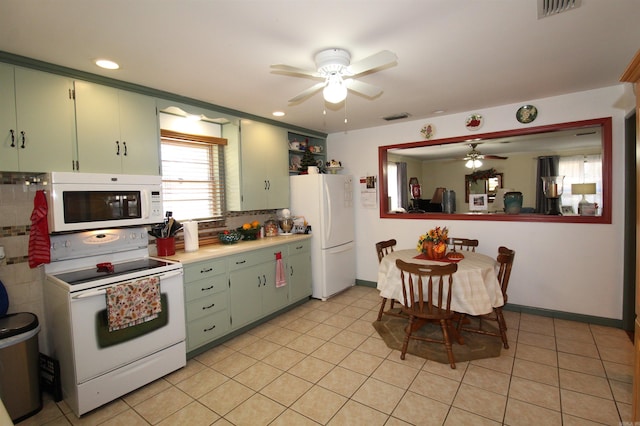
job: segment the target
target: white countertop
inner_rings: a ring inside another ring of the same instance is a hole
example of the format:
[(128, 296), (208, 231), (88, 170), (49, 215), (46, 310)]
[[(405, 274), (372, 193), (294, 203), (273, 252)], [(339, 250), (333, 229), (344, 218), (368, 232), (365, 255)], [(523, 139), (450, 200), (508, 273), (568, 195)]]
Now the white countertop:
[(217, 244), (201, 246), (198, 250), (193, 252), (177, 251), (175, 255), (165, 257), (165, 258), (186, 264), (236, 254), (252, 250), (255, 250), (272, 246), (310, 239), (313, 235), (309, 234), (294, 234), (292, 235), (280, 235), (276, 237), (266, 237), (255, 240), (245, 241), (240, 241), (234, 244)]

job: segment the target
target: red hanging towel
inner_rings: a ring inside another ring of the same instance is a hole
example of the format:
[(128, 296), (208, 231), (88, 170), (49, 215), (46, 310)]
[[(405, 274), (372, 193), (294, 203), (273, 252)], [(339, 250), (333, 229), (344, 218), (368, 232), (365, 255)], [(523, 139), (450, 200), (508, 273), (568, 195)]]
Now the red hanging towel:
[(47, 219), (48, 208), (44, 190), (38, 190), (34, 198), (34, 208), (31, 215), (31, 224), (29, 240), (29, 264), (30, 268), (35, 268), (41, 264), (50, 263), (50, 242)]
[(277, 252), (276, 255), (276, 287), (282, 287), (286, 285), (286, 277), (282, 260), (282, 256), (281, 252)]

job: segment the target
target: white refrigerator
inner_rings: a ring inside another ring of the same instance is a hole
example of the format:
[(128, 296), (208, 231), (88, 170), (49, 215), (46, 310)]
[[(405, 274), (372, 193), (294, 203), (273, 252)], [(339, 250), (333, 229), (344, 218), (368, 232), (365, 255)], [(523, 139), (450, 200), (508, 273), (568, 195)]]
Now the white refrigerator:
[(351, 175), (327, 174), (311, 174), (290, 176), (290, 209), (293, 216), (303, 216), (312, 228), (311, 249), (313, 290), (312, 297), (324, 300), (354, 285), (356, 276), (354, 234), (353, 179)]

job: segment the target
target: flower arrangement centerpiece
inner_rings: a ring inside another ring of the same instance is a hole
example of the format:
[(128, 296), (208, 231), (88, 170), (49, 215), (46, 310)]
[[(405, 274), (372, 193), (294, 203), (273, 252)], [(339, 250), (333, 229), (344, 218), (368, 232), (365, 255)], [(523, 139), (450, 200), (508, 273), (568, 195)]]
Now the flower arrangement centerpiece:
[(447, 248), (448, 232), (448, 227), (437, 227), (430, 230), (425, 234), (420, 236), (417, 246), (417, 250), (423, 254), (427, 259), (440, 259), (445, 257)]

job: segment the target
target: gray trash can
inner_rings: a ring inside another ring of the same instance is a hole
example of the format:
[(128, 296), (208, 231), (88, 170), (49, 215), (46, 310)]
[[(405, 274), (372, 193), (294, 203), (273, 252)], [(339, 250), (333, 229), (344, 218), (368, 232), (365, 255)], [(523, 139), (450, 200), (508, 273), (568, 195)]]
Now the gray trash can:
[(10, 314), (0, 318), (0, 397), (12, 420), (18, 422), (40, 411), (42, 407), (42, 401), (39, 382), (39, 357), (38, 334), (40, 327), (37, 316), (31, 313), (25, 312)]

